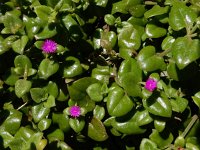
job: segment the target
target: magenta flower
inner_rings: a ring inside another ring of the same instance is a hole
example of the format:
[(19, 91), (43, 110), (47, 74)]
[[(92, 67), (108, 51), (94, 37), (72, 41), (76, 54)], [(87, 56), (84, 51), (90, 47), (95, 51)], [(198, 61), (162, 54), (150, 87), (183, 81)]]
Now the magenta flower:
[(56, 51), (57, 47), (57, 43), (55, 41), (48, 39), (46, 39), (43, 43), (41, 49), (42, 47), (43, 52), (48, 53), (54, 53)]
[(71, 106), (69, 110), (70, 115), (73, 117), (79, 117), (81, 113), (81, 108), (78, 106)]
[(145, 86), (145, 87), (147, 90), (152, 92), (153, 91), (157, 88), (157, 81), (151, 78), (150, 78), (146, 81)]

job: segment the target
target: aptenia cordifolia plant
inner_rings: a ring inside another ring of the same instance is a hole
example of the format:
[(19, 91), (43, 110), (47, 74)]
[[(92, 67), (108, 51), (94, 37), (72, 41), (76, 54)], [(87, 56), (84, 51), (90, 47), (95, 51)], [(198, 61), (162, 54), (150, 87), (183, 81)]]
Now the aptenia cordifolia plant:
[(0, 112), (0, 149), (11, 150), (117, 150), (200, 150), (200, 132), (199, 117), (200, 95), (200, 0), (62, 0), (0, 0)]

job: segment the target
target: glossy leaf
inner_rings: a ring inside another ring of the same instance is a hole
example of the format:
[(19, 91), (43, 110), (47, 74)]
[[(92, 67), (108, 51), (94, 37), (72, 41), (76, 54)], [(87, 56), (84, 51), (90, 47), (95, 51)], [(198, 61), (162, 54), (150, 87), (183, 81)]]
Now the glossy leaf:
[(166, 66), (162, 57), (155, 55), (155, 47), (151, 46), (147, 46), (143, 48), (139, 53), (137, 57), (138, 62), (141, 68), (146, 71), (153, 71), (157, 70), (161, 69), (159, 70), (164, 70)]
[(154, 5), (151, 9), (145, 12), (144, 16), (147, 18), (148, 18), (160, 15), (164, 14), (168, 12), (169, 8), (168, 6), (162, 7), (161, 7), (158, 5)]
[(194, 22), (197, 17), (196, 13), (191, 9), (183, 3), (176, 1), (178, 2), (174, 2), (170, 12), (169, 15), (169, 24), (172, 28), (172, 29), (176, 31), (181, 30), (181, 29), (190, 27)]
[(52, 120), (54, 124), (58, 124), (59, 128), (64, 132), (68, 132), (70, 129), (69, 121), (69, 117), (67, 115), (59, 113), (53, 113), (52, 118)]
[(47, 96), (47, 92), (42, 88), (31, 88), (30, 91), (31, 97), (36, 103), (40, 103), (42, 101), (46, 100), (48, 95)]
[(184, 37), (178, 37), (174, 43), (173, 42), (172, 49), (172, 54), (177, 66), (178, 66), (179, 69), (182, 69), (189, 65), (192, 62), (200, 58), (200, 43), (198, 39), (191, 40), (190, 38)]
[(16, 94), (18, 98), (20, 98), (30, 91), (31, 85), (32, 87), (32, 82), (27, 80), (21, 79), (20, 79), (16, 81), (15, 86), (15, 94)]
[(59, 67), (59, 64), (56, 62), (52, 60), (47, 59), (43, 59), (39, 66), (38, 75), (39, 73), (40, 78), (47, 79), (58, 71)]
[(77, 133), (81, 132), (83, 129), (85, 125), (85, 120), (81, 119), (75, 119), (77, 118), (73, 119), (75, 118), (70, 118), (69, 120), (69, 124), (72, 129)]
[(103, 95), (101, 91), (102, 85), (103, 84), (97, 83), (93, 83), (95, 84), (91, 84), (86, 90), (87, 94), (89, 95), (91, 99), (97, 102), (101, 101), (103, 99)]
[(143, 138), (140, 145), (140, 150), (148, 150), (146, 149), (151, 150), (158, 150), (157, 145), (152, 141), (146, 138)]
[(81, 74), (83, 71), (82, 67), (79, 60), (77, 58), (70, 56), (66, 58), (64, 64), (63, 77), (67, 78), (71, 78)]
[(98, 119), (101, 120), (103, 119), (105, 115), (105, 111), (104, 107), (102, 107), (98, 105), (96, 105), (93, 111), (93, 116)]
[(94, 78), (95, 78), (100, 81), (107, 84), (109, 83), (110, 73), (110, 68), (107, 66), (102, 66), (98, 65), (97, 67), (92, 70), (92, 75), (90, 75)]
[(51, 119), (47, 119), (45, 118), (41, 120), (38, 124), (38, 128), (42, 131), (46, 130), (50, 127), (51, 123)]
[(14, 51), (20, 54), (23, 54), (25, 47), (28, 42), (28, 37), (26, 36), (22, 36), (21, 39), (19, 39), (12, 44), (12, 47)]
[(108, 113), (112, 116), (122, 116), (126, 114), (133, 108), (134, 104), (132, 100), (126, 95), (122, 88), (118, 87), (115, 88), (108, 93), (107, 102), (107, 107)]
[(166, 35), (167, 31), (165, 28), (159, 27), (153, 24), (147, 24), (146, 27), (145, 31), (146, 35), (150, 38), (158, 38), (162, 37)]
[(170, 101), (172, 106), (172, 110), (177, 112), (181, 113), (187, 108), (188, 104), (188, 100), (184, 98), (179, 97), (175, 99), (171, 99)]
[(159, 95), (153, 94), (152, 96), (147, 99), (143, 100), (143, 104), (146, 109), (151, 113), (158, 116), (167, 117), (171, 117), (172, 113), (172, 108), (171, 104), (169, 100), (166, 96), (162, 94), (163, 95)]
[(96, 141), (105, 141), (108, 137), (107, 132), (106, 134), (106, 130), (102, 122), (98, 119), (94, 117), (93, 117), (89, 124), (88, 129), (88, 136), (92, 139)]
[(64, 134), (62, 130), (60, 129), (55, 129), (55, 130), (48, 134), (47, 137), (50, 143), (54, 141), (64, 141)]
[(43, 119), (49, 114), (50, 110), (49, 108), (45, 108), (42, 103), (39, 104), (32, 107), (32, 116), (35, 123), (37, 123)]
[(150, 139), (151, 140), (157, 144), (160, 149), (165, 148), (165, 147), (170, 145), (174, 138), (172, 133), (164, 131), (162, 132), (164, 133), (159, 133), (158, 131), (153, 129), (153, 131), (149, 137)]

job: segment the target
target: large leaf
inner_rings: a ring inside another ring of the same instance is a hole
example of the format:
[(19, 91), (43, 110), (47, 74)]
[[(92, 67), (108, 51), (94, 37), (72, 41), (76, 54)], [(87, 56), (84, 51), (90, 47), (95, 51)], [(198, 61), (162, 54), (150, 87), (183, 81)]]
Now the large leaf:
[(181, 30), (181, 29), (190, 27), (194, 22), (197, 17), (196, 13), (191, 9), (184, 4), (184, 3), (177, 1), (175, 2), (174, 2), (170, 12), (169, 15), (169, 24), (172, 28), (172, 29), (176, 31)]
[(151, 113), (158, 116), (167, 117), (171, 117), (172, 113), (172, 108), (171, 104), (169, 100), (164, 94), (160, 95), (160, 94), (155, 93), (152, 95), (147, 99), (143, 100), (143, 104), (146, 109)]
[(189, 65), (192, 62), (200, 58), (200, 43), (198, 39), (195, 39), (193, 40), (187, 37), (180, 37), (176, 39), (172, 46), (172, 54), (175, 61), (179, 69), (182, 69)]

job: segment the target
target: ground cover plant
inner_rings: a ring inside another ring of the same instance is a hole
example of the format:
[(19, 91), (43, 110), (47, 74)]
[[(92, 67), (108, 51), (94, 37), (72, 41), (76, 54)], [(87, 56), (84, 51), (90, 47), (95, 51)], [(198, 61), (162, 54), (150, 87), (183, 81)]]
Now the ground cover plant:
[(200, 0), (194, 0), (71, 0), (0, 0), (0, 7), (0, 142), (0, 149), (10, 150), (80, 150), (138, 150), (200, 150), (200, 131), (199, 118), (200, 94)]

